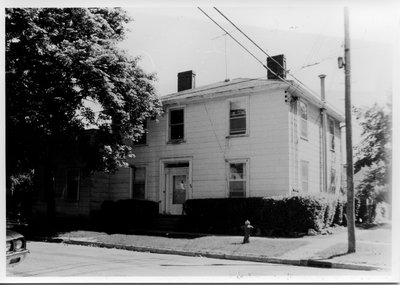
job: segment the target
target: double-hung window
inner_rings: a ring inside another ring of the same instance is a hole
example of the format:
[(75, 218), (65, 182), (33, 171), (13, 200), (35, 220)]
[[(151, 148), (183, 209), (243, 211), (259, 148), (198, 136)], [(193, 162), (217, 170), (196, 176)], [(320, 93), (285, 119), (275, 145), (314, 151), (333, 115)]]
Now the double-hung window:
[(247, 103), (246, 99), (241, 99), (237, 100), (233, 100), (229, 102), (229, 135), (242, 135), (247, 133), (247, 118), (246, 109)]
[(229, 197), (231, 198), (235, 198), (246, 197), (247, 185), (248, 177), (248, 173), (247, 165), (246, 161), (232, 161), (228, 163), (228, 183)]
[(172, 141), (180, 141), (184, 140), (184, 110), (185, 109), (182, 108), (178, 109), (171, 109), (169, 112), (169, 140)]
[(302, 191), (306, 193), (309, 191), (309, 162), (307, 161), (302, 160), (301, 163), (301, 179)]
[(300, 101), (299, 103), (300, 115), (300, 133), (301, 137), (307, 139), (308, 137), (308, 119), (307, 104), (303, 102)]
[(131, 184), (132, 190), (131, 188), (132, 198), (134, 199), (143, 200), (145, 199), (146, 179), (146, 168), (144, 167), (133, 167), (135, 166), (131, 167)]
[(329, 131), (329, 145), (331, 150), (335, 150), (335, 137), (334, 135), (335, 123), (334, 119), (330, 118), (329, 119), (328, 121), (329, 123), (328, 127)]
[(331, 170), (331, 174), (330, 179), (331, 177), (330, 185), (329, 189), (331, 193), (335, 193), (336, 191), (336, 169), (332, 167)]

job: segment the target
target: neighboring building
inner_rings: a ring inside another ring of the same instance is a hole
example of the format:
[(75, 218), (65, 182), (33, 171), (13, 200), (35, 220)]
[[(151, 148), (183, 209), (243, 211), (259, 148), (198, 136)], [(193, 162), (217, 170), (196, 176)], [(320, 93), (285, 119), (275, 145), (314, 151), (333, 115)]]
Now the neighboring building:
[[(147, 121), (147, 133), (134, 147), (135, 158), (128, 161), (131, 168), (122, 169), (115, 175), (94, 175), (83, 182), (79, 180), (79, 170), (66, 170), (64, 180), (60, 189), (64, 189), (64, 194), (58, 201), (58, 212), (72, 213), (86, 215), (106, 199), (145, 199), (159, 202), (160, 213), (182, 215), (182, 204), (185, 200), (195, 198), (260, 197), (301, 193), (316, 193), (320, 192), (339, 193), (342, 172), (340, 123), (344, 121), (343, 116), (328, 106), (301, 86), (292, 81), (276, 79), (237, 79), (194, 88), (195, 74), (189, 71), (178, 74), (178, 92), (161, 98), (165, 112), (162, 117)], [(323, 126), (324, 111), (326, 114), (326, 127)], [(74, 201), (65, 202), (73, 197)]]

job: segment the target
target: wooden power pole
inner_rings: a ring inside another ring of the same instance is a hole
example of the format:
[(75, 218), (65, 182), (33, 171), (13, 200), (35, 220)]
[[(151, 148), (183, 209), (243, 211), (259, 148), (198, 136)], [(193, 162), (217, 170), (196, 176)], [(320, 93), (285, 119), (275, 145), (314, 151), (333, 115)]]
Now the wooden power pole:
[(353, 154), (352, 135), (351, 92), (351, 88), (350, 73), (351, 69), (350, 52), (349, 21), (349, 16), (348, 7), (344, 7), (345, 29), (344, 59), (345, 77), (345, 113), (346, 135), (346, 153), (347, 175), (347, 217), (348, 239), (348, 253), (352, 253), (356, 251), (355, 228), (355, 203), (354, 196), (353, 173)]

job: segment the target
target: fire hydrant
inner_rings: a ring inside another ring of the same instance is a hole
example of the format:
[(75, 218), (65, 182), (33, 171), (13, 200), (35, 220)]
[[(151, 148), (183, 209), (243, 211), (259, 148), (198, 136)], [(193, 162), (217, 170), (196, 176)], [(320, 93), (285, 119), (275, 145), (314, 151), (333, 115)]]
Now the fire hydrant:
[(253, 230), (253, 226), (250, 225), (250, 221), (248, 220), (246, 220), (244, 226), (243, 225), (244, 231), (244, 238), (243, 243), (248, 243), (250, 242), (249, 238), (250, 240), (250, 233), (252, 228)]

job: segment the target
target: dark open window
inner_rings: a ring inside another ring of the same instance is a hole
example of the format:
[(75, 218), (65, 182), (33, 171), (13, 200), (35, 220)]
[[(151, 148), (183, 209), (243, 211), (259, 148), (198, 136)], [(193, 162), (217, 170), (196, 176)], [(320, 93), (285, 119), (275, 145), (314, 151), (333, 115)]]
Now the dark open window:
[(132, 198), (135, 199), (144, 200), (145, 198), (145, 193), (146, 173), (146, 168), (144, 167), (132, 167)]
[(174, 110), (170, 110), (169, 126), (169, 130), (170, 140), (183, 140), (184, 138), (184, 109), (176, 109)]
[(230, 127), (229, 134), (231, 135), (246, 134), (246, 103), (243, 99), (242, 101), (238, 101), (230, 102)]

